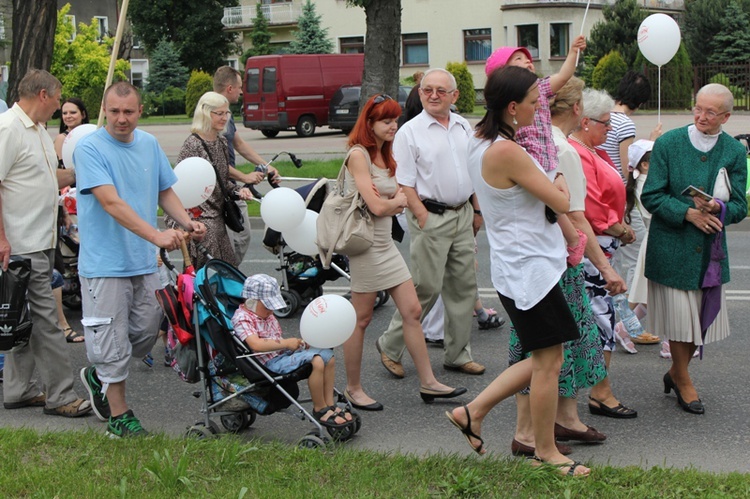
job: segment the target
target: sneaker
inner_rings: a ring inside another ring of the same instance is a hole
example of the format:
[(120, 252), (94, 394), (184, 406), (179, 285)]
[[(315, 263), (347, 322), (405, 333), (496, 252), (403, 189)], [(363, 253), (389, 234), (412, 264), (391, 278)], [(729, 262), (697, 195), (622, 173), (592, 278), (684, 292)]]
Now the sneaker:
[(94, 366), (81, 369), (80, 377), (89, 394), (90, 401), (94, 412), (101, 421), (108, 421), (111, 415), (109, 404), (105, 396), (102, 392), (102, 384), (98, 377)]
[(154, 367), (153, 366), (154, 361), (153, 357), (150, 352), (142, 358), (142, 361), (150, 368)]
[(110, 417), (108, 424), (107, 433), (110, 438), (120, 438), (145, 437), (149, 435), (149, 432), (142, 427), (140, 421), (134, 415), (132, 410), (128, 410), (123, 414), (114, 418)]

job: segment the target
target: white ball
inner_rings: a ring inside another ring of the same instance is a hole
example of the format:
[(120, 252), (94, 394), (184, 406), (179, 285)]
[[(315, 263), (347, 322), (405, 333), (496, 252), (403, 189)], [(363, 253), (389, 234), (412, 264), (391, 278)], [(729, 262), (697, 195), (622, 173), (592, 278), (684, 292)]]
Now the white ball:
[(356, 313), (352, 304), (342, 296), (327, 294), (314, 299), (305, 309), (300, 320), (300, 332), (303, 340), (311, 346), (318, 348), (334, 348), (344, 343), (352, 334), (356, 325)]

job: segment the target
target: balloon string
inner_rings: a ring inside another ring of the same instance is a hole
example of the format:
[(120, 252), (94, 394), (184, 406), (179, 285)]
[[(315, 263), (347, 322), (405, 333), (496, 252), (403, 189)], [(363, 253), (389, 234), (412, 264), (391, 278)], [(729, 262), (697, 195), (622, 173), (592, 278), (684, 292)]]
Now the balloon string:
[(657, 124), (662, 122), (661, 121), (660, 117), (661, 109), (661, 66), (662, 65), (658, 66), (658, 105), (657, 120)]
[[(588, 0), (585, 10), (581, 26), (581, 30), (580, 31), (579, 36), (583, 35), (584, 28), (587, 15), (591, 1), (592, 0)], [(580, 50), (578, 50), (576, 56), (575, 66), (577, 67), (579, 62), (580, 52)]]

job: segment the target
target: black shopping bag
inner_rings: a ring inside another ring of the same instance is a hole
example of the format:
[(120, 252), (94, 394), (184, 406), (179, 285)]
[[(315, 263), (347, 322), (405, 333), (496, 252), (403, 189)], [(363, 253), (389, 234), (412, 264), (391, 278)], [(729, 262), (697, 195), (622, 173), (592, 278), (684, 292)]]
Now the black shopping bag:
[(11, 256), (7, 271), (0, 270), (0, 351), (8, 351), (15, 347), (28, 343), (32, 328), (32, 324), (27, 296), (27, 291), (31, 270), (31, 261), (27, 258)]

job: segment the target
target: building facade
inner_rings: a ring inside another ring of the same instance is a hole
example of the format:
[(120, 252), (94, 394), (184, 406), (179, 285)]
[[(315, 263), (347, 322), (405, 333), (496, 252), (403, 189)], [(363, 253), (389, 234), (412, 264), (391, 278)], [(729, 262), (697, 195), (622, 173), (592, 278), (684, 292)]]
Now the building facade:
[[(453, 0), (402, 0), (401, 53), (401, 79), (432, 67), (445, 67), (448, 62), (466, 62), (474, 80), (475, 87), (480, 88), (485, 84), (484, 62), (494, 49), (501, 46), (526, 46), (532, 54), (537, 72), (546, 76), (558, 71), (568, 52), (573, 38), (581, 33), (587, 35), (593, 26), (603, 19), (602, 9), (616, 0), (549, 0), (473, 0), (469, 2), (457, 2)], [(350, 7), (345, 0), (313, 0), (322, 24), (334, 42), (335, 52), (364, 52), (365, 24), (364, 8)], [(261, 0), (263, 10), (273, 36), (270, 42), (282, 51), (291, 41), (304, 0)], [(227, 30), (236, 31), (245, 50), (251, 46), (250, 37), (257, 0), (241, 0), (241, 6), (225, 9), (223, 22)], [(637, 0), (644, 7), (653, 11), (676, 13), (684, 9), (684, 0)]]

